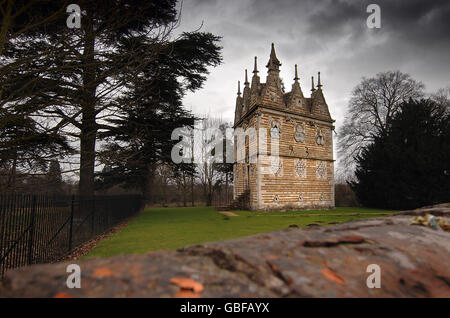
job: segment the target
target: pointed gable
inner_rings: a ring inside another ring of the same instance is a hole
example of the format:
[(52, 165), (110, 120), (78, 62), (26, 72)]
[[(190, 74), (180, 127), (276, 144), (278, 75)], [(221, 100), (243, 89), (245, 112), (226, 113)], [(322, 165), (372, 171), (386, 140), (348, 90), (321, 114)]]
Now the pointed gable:
[(281, 81), (279, 75), (279, 68), (281, 64), (276, 55), (274, 45), (272, 42), (272, 46), (269, 60), (266, 66), (268, 69), (268, 74), (266, 80), (266, 84), (261, 93), (262, 99), (262, 103), (269, 106), (274, 107), (279, 107), (284, 108), (283, 96), (283, 92), (281, 86)]
[(329, 110), (322, 91), (322, 86), (320, 80), (320, 73), (319, 71), (317, 90), (314, 84), (314, 76), (311, 80), (312, 85), (310, 98), (305, 97), (300, 85), (297, 65), (295, 65), (295, 75), (293, 84), (290, 92), (284, 92), (282, 88), (280, 76), (279, 77), (281, 63), (276, 54), (274, 44), (272, 43), (269, 59), (267, 63), (267, 75), (265, 83), (261, 83), (257, 64), (257, 57), (254, 58), (254, 64), (253, 75), (250, 83), (248, 79), (247, 69), (245, 72), (245, 80), (242, 98), (239, 87), (238, 96), (236, 100), (235, 123), (237, 123), (244, 117), (253, 112), (256, 107), (265, 107), (287, 112), (293, 115), (303, 116), (307, 118), (333, 122), (330, 115)]
[(306, 110), (306, 102), (302, 91), (298, 79), (299, 81), (297, 65), (296, 63), (295, 68), (295, 73), (294, 82), (292, 86), (291, 92), (289, 93), (289, 97), (287, 98), (287, 102), (286, 104), (289, 109), (294, 110), (303, 109), (301, 110)]
[(320, 88), (313, 92), (313, 93), (311, 97), (311, 106), (310, 111), (312, 115), (318, 118), (326, 120), (331, 120), (331, 117), (329, 111), (328, 106), (326, 102), (321, 88)]

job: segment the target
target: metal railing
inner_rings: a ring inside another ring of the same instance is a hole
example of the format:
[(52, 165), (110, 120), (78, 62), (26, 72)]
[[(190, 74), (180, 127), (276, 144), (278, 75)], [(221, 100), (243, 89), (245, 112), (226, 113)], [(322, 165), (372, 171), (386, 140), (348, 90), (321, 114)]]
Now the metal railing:
[(136, 214), (141, 208), (141, 197), (136, 195), (97, 196), (93, 197), (37, 195), (2, 194), (0, 198), (0, 279), (2, 279), (8, 269), (39, 263), (47, 263), (61, 260), (75, 248), (105, 232), (124, 220)]

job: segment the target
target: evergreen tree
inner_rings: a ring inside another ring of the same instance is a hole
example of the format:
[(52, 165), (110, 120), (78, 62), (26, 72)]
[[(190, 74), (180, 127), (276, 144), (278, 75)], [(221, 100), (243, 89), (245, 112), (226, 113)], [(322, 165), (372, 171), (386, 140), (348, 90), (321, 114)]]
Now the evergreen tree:
[(6, 182), (2, 184), (3, 191), (15, 191), (19, 180), (17, 180), (19, 175), (41, 173), (46, 169), (48, 161), (56, 155), (66, 154), (70, 154), (74, 151), (69, 145), (65, 136), (47, 132), (31, 116), (27, 116), (19, 111), (15, 111), (8, 109), (3, 109), (0, 113), (0, 169), (4, 171), (6, 175)]
[(50, 163), (49, 168), (47, 174), (48, 189), (51, 194), (62, 194), (63, 192), (63, 183), (60, 165), (58, 160), (52, 160)]
[[(170, 165), (177, 175), (181, 170), (191, 176), (195, 171), (195, 166), (186, 164), (176, 165), (171, 160), (171, 148), (179, 141), (171, 140), (172, 131), (176, 128), (186, 126), (193, 126), (195, 117), (182, 107), (182, 98), (187, 90), (194, 91), (202, 87), (208, 73), (207, 66), (216, 66), (221, 63), (220, 47), (216, 43), (221, 39), (209, 33), (194, 32), (184, 33), (177, 39), (166, 44), (167, 48), (162, 48), (162, 53), (170, 50), (170, 54), (163, 53), (154, 57), (154, 61), (150, 63), (140, 72), (133, 74), (127, 74), (127, 90), (118, 102), (122, 106), (120, 119), (114, 119), (107, 121), (115, 128), (99, 135), (109, 141), (101, 153), (101, 160), (104, 164), (108, 164), (111, 169), (108, 174), (99, 174), (98, 186), (110, 186), (114, 184), (122, 183), (127, 186), (140, 188), (146, 201), (151, 202), (153, 182), (157, 165), (162, 164)], [(146, 41), (141, 38), (135, 38), (132, 42)], [(123, 50), (128, 50), (127, 45), (123, 45)]]
[[(84, 195), (92, 195), (94, 190), (94, 171), (96, 156), (96, 143), (98, 133), (107, 129), (97, 118), (114, 117), (117, 105), (116, 98), (126, 84), (120, 80), (128, 78), (122, 74), (134, 74), (153, 60), (153, 56), (158, 53), (161, 43), (165, 43), (177, 21), (176, 0), (151, 1), (147, 0), (104, 0), (100, 1), (82, 0), (75, 2), (81, 8), (81, 21), (80, 28), (68, 28), (66, 22), (68, 15), (65, 10), (72, 1), (33, 1), (17, 0), (0, 2), (0, 81), (3, 85), (0, 89), (0, 112), (10, 115), (16, 113), (31, 115), (48, 134), (57, 134), (63, 129), (72, 137), (76, 138), (80, 145), (80, 171), (79, 194)], [(130, 43), (134, 37), (145, 38), (145, 47), (128, 46), (128, 50), (121, 49), (125, 43)]]
[(448, 201), (450, 197), (450, 138), (450, 116), (445, 110), (434, 102), (429, 100), (415, 101), (411, 99), (401, 104), (399, 112), (394, 116), (386, 132), (375, 138), (373, 143), (365, 147), (357, 158), (356, 181), (349, 183), (361, 202), (365, 206), (393, 209), (409, 209)]

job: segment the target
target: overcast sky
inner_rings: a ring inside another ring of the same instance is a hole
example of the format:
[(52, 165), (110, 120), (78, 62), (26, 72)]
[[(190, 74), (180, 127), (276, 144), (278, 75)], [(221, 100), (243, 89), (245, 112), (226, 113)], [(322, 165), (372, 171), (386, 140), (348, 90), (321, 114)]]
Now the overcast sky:
[[(244, 81), (244, 69), (252, 70), (254, 55), (258, 56), (261, 81), (265, 82), (266, 70), (265, 66), (269, 58), (270, 46), (274, 41), (277, 55), (282, 64), (280, 72), (288, 92), (294, 79), (294, 65), (298, 64), (301, 87), (305, 96), (310, 97), (311, 76), (320, 71), (325, 97), (338, 129), (342, 123), (351, 91), (360, 81), (362, 77), (371, 77), (386, 70), (400, 70), (423, 82), (427, 92), (433, 92), (440, 88), (450, 85), (450, 0), (388, 0), (384, 1), (306, 0), (185, 0), (182, 4), (180, 31), (192, 31), (203, 25), (200, 30), (222, 36), (223, 55), (224, 61), (222, 65), (212, 69), (207, 81), (202, 89), (185, 97), (184, 104), (196, 114), (209, 114), (233, 121), (238, 79)], [(371, 14), (366, 12), (367, 6), (372, 3), (378, 4), (381, 8), (381, 29), (369, 29), (366, 24), (367, 17)]]

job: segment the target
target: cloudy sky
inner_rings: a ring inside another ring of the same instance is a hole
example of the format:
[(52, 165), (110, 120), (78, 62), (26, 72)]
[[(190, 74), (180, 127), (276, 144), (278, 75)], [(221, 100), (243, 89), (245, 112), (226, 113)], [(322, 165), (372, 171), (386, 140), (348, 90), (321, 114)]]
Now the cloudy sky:
[[(202, 26), (201, 30), (214, 33), (223, 37), (222, 41), (224, 62), (221, 66), (212, 69), (204, 88), (185, 97), (185, 106), (198, 114), (209, 114), (233, 121), (238, 79), (243, 81), (245, 68), (252, 70), (254, 55), (258, 56), (261, 80), (265, 82), (266, 66), (269, 56), (271, 42), (275, 43), (277, 55), (281, 62), (281, 76), (289, 91), (294, 77), (294, 65), (298, 63), (301, 87), (306, 97), (310, 95), (311, 77), (320, 71), (325, 96), (332, 116), (336, 121), (337, 128), (341, 126), (352, 89), (359, 83), (362, 77), (371, 77), (382, 71), (397, 70), (408, 73), (425, 84), (427, 92), (433, 92), (440, 88), (450, 85), (450, 0), (373, 0), (367, 1), (347, 0), (184, 0), (182, 4), (180, 31), (192, 31)], [(366, 22), (370, 13), (365, 12), (370, 3), (377, 3), (381, 9), (381, 29), (368, 29)]]

